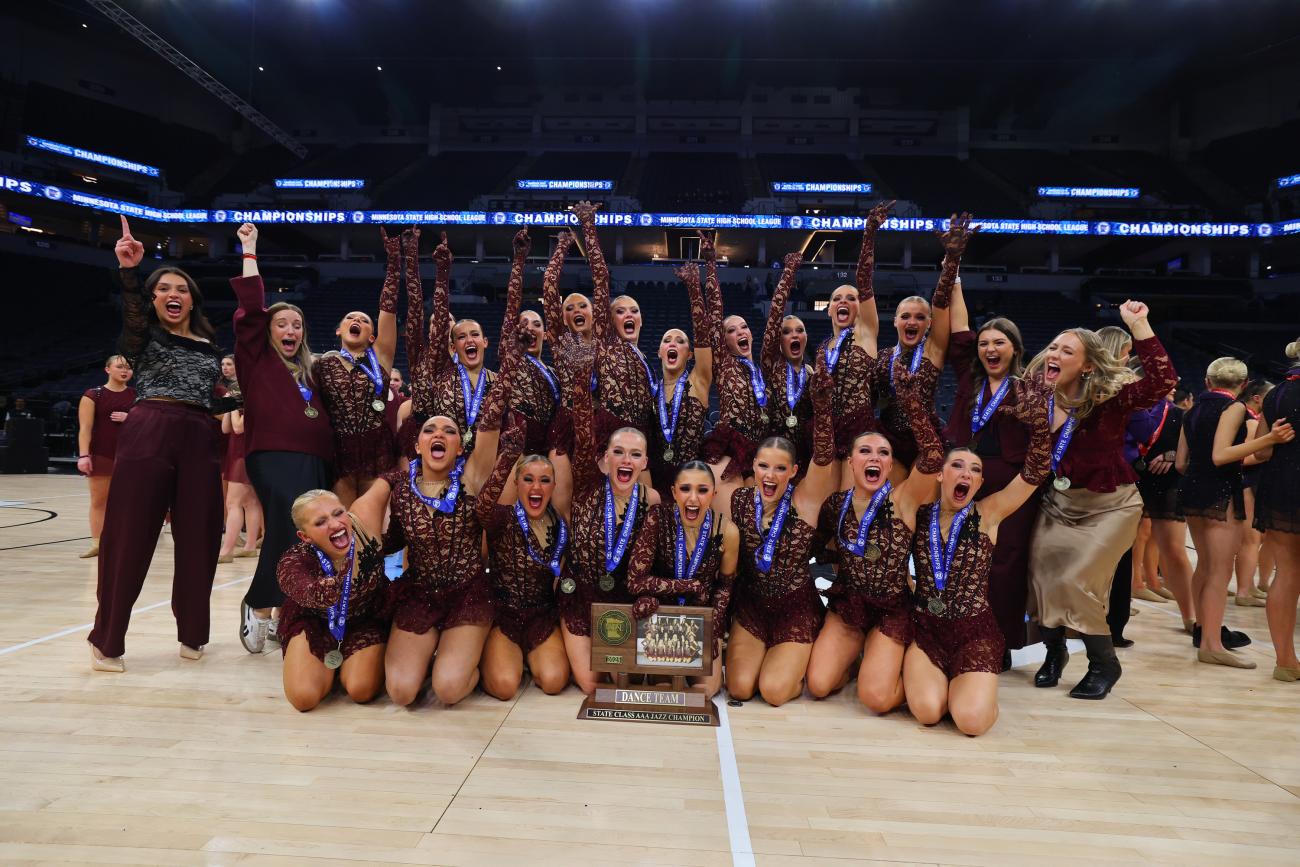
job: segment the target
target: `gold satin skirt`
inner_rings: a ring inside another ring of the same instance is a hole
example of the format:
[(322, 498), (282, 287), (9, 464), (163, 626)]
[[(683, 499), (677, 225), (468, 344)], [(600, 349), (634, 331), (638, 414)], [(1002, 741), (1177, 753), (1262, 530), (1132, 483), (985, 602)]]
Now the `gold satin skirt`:
[(1098, 493), (1083, 489), (1060, 491), (1050, 487), (1041, 500), (1032, 538), (1029, 557), (1030, 595), (1027, 608), (1031, 618), (1046, 627), (1067, 627), (1087, 635), (1108, 635), (1110, 630), (1106, 620), (1111, 585), (1119, 559), (1132, 546), (1141, 519), (1143, 504), (1135, 485), (1127, 484), (1110, 493)]

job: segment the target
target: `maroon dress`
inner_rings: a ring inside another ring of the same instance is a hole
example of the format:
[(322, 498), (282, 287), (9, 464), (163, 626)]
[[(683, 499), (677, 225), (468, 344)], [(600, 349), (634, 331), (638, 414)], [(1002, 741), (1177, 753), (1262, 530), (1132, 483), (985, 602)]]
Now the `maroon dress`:
[[(372, 381), (359, 364), (349, 364), (339, 352), (329, 352), (318, 358), (313, 367), (313, 376), (332, 422), (336, 475), (358, 479), (375, 478), (393, 467), (396, 456), (395, 436), (388, 422), (388, 370), (381, 366), (379, 370), (383, 384), (377, 396)], [(376, 410), (373, 405), (376, 398), (382, 401), (381, 409)]]
[[(928, 542), (931, 510), (939, 506), (932, 502), (918, 509), (912, 553), (916, 567), (916, 591), (912, 610), (916, 643), (932, 662), (951, 679), (969, 672), (1001, 673), (1005, 645), (988, 601), (988, 581), (994, 545), (981, 529), (978, 509), (973, 507), (959, 537), (945, 588), (941, 593), (936, 589)], [(940, 598), (945, 609), (937, 615), (929, 610), (930, 601)]]
[(824, 608), (809, 568), (809, 561), (817, 535), (816, 527), (790, 507), (770, 570), (766, 574), (757, 568), (755, 556), (762, 546), (764, 537), (756, 522), (755, 507), (756, 487), (741, 487), (732, 493), (731, 512), (740, 534), (739, 568), (732, 606), (734, 621), (769, 647), (788, 642), (811, 644), (820, 630), (824, 615)]
[[(291, 639), (300, 633), (305, 634), (312, 654), (323, 661), (326, 654), (340, 646), (328, 629), (328, 610), (339, 601), (344, 583), (344, 575), (325, 576), (312, 544), (299, 542), (290, 547), (277, 563), (277, 578), (285, 597), (278, 628), (282, 652), (286, 653)], [(378, 540), (358, 536), (355, 555), (358, 559), (351, 586), (349, 608), (341, 650), (345, 660), (365, 648), (386, 643), (389, 633), (389, 623), (386, 615), (388, 584), (384, 569), (384, 551)]]
[[(558, 242), (544, 274), (541, 297), (543, 309), (547, 340), (551, 347), (553, 356), (567, 330), (563, 316), (563, 303), (558, 290), (559, 279), (571, 240)], [(566, 397), (573, 394), (573, 372), (557, 362), (551, 369), (556, 378), (561, 399), (557, 404), (546, 437), (546, 448), (554, 451), (559, 455), (570, 455), (574, 449), (572, 414)]]
[[(671, 490), (679, 465), (701, 456), (709, 399), (707, 390), (702, 395), (690, 378), (692, 366), (688, 364), (680, 375), (686, 380), (676, 425), (672, 427), (672, 405), (677, 382), (670, 387), (664, 378), (657, 389), (649, 439), (649, 467), (653, 484), (664, 502), (672, 500)], [(689, 266), (685, 273), (692, 315), (692, 328), (696, 344), (712, 348), (716, 342), (713, 330), (717, 320), (709, 314), (700, 290), (697, 270)], [(667, 418), (672, 437), (670, 442), (662, 424)], [(713, 359), (719, 358), (715, 350)]]
[[(427, 419), (433, 403), (433, 379), (428, 359), (432, 337), (435, 332), (441, 336), (441, 343), (434, 344), (439, 352), (446, 357), (448, 342), (449, 291), (434, 291), (434, 314), (427, 322), (424, 315), (423, 289), (419, 261), (418, 237), (410, 237), (405, 244), (405, 278), (407, 294), (405, 333), (408, 369), (410, 377), (407, 387), (412, 404), (410, 414), (398, 427), (396, 437), (399, 455), (408, 459), (415, 459), (419, 429)], [(438, 264), (436, 283), (449, 287), (450, 268)]]
[[(628, 590), (635, 597), (653, 597), (664, 605), (711, 606), (713, 613), (714, 635), (719, 638), (727, 631), (727, 617), (735, 576), (721, 574), (721, 563), (725, 519), (715, 513), (711, 537), (696, 542), (707, 546), (693, 579), (676, 579), (675, 574), (677, 507), (671, 500), (651, 507), (633, 548), (627, 581)], [(688, 563), (695, 550), (688, 550)]]
[[(890, 373), (893, 366), (898, 373), (909, 368), (915, 352), (922, 352), (923, 343), (912, 350), (901, 353), (897, 360), (893, 360), (894, 348), (881, 348), (873, 362), (872, 380), (876, 383), (881, 405), (880, 428), (891, 444), (895, 463), (910, 467), (918, 457), (918, 447), (906, 416), (894, 399)], [(941, 371), (929, 359), (922, 357), (916, 374), (923, 401), (932, 408)], [(931, 409), (932, 421), (936, 430), (943, 430), (944, 424)]]
[(877, 626), (886, 637), (906, 647), (912, 639), (911, 596), (908, 584), (908, 558), (910, 554), (913, 531), (894, 514), (892, 502), (886, 497), (868, 530), (867, 543), (878, 548), (881, 555), (875, 562), (846, 550), (846, 542), (855, 542), (860, 518), (851, 502), (841, 522), (841, 512), (845, 499), (854, 495), (851, 490), (833, 493), (823, 504), (818, 521), (819, 534), (824, 538), (837, 540), (839, 553), (835, 580), (826, 592), (827, 606), (849, 625), (868, 633)]
[(818, 346), (817, 353), (827, 359), (827, 365), (834, 380), (833, 407), (835, 442), (835, 458), (840, 461), (847, 457), (856, 438), (864, 432), (881, 430), (874, 413), (874, 397), (875, 391), (874, 360), (860, 347), (853, 342), (852, 329), (848, 329), (842, 343), (842, 348), (833, 367), (829, 363), (830, 351), (840, 340), (832, 334)]
[(251, 485), (251, 481), (247, 473), (245, 460), (246, 446), (243, 434), (232, 433), (226, 437), (226, 445), (222, 465), (222, 479), (227, 482)]
[[(806, 385), (812, 374), (811, 367), (801, 361), (795, 366), (785, 358), (782, 349), (781, 333), (787, 299), (795, 283), (801, 258), (793, 254), (787, 260), (782, 276), (772, 295), (771, 306), (763, 337), (760, 365), (767, 383), (769, 398), (768, 412), (769, 424), (766, 436), (782, 436), (795, 444), (801, 476), (811, 460), (812, 438), (812, 406)], [(793, 381), (797, 395), (792, 408), (790, 401), (791, 391), (787, 376)], [(800, 370), (802, 370), (804, 386), (800, 393), (798, 383)], [(791, 427), (786, 423), (791, 414), (796, 419), (795, 427)]]
[[(948, 424), (943, 431), (944, 440), (954, 447), (971, 447), (982, 461), (984, 482), (977, 496), (977, 501), (1003, 489), (1021, 473), (1030, 437), (1025, 426), (1008, 415), (996, 412), (976, 435), (972, 435), (971, 413), (977, 393), (982, 394), (981, 407), (987, 407), (993, 396), (986, 379), (976, 371), (975, 336), (970, 330), (952, 334), (949, 351), (949, 360), (957, 376), (957, 388)], [(989, 602), (1008, 649), (1021, 649), (1027, 642), (1025, 617), (1029, 586), (1029, 555), (1032, 532), (1037, 515), (1040, 493), (1036, 493), (1001, 522), (989, 578)], [(1005, 400), (1015, 402), (1013, 388), (1008, 390)]]
[[(548, 432), (554, 418), (561, 394), (554, 371), (538, 357), (520, 358), (521, 363), (516, 369), (515, 380), (511, 384), (509, 410), (524, 419), (525, 428), (522, 454), (546, 454)], [(522, 299), (523, 272), (529, 248), (525, 246), (515, 250), (507, 291), (507, 303), (500, 334), (499, 355), (522, 348), (518, 343), (518, 324)]]
[(112, 421), (110, 417), (113, 412), (129, 412), (137, 398), (135, 389), (128, 386), (118, 392), (102, 386), (86, 390), (83, 395), (94, 403), (94, 419), (89, 450), (92, 460), (92, 477), (112, 476), (119, 431), (124, 423)]

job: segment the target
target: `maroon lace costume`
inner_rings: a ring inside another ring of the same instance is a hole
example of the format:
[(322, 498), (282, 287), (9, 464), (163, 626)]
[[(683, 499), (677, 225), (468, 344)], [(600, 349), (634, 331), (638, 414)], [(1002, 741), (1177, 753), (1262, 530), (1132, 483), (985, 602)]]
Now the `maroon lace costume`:
[[(572, 236), (562, 232), (545, 272), (541, 296), (547, 337), (554, 358), (562, 336), (568, 331), (563, 318), (563, 302), (558, 290), (558, 283), (568, 249), (573, 243)], [(547, 447), (560, 455), (570, 455), (574, 449), (572, 413), (564, 397), (573, 394), (574, 372), (556, 360), (552, 368), (560, 388), (561, 400), (555, 410), (547, 436)]]
[[(1264, 467), (1257, 492), (1255, 528), (1261, 531), (1295, 533), (1300, 532), (1300, 441), (1292, 441), (1275, 445), (1271, 457)], [(1287, 379), (1266, 396), (1262, 408), (1263, 421), (1272, 426), (1280, 419), (1288, 418), (1294, 421), (1300, 416), (1300, 365), (1294, 365), (1288, 372)]]
[(332, 422), (336, 470), (340, 477), (375, 478), (392, 467), (396, 456), (395, 436), (387, 421), (388, 370), (380, 367), (384, 385), (379, 398), (386, 401), (383, 410), (377, 411), (371, 406), (376, 397), (372, 382), (359, 365), (350, 365), (338, 352), (330, 352), (317, 359), (313, 366), (312, 374)]
[[(488, 483), (478, 494), (477, 505), (479, 519), (487, 534), (490, 565), (490, 575), (496, 615), (495, 625), (527, 655), (546, 640), (559, 624), (559, 614), (555, 596), (555, 577), (547, 565), (537, 563), (529, 553), (529, 543), (518, 523), (512, 506), (501, 505), (498, 501), (507, 476), (512, 473), (527, 435), (517, 415), (502, 437), (497, 467)], [(554, 554), (558, 538), (558, 518), (552, 510), (552, 524), (544, 545), (536, 553), (548, 563)]]
[[(701, 456), (706, 462), (715, 463), (727, 456), (730, 460), (722, 476), (722, 480), (732, 480), (751, 473), (757, 447), (769, 428), (774, 407), (770, 397), (770, 383), (766, 383), (763, 391), (767, 401), (766, 409), (759, 406), (752, 384), (749, 368), (726, 347), (722, 338), (723, 304), (716, 269), (716, 251), (710, 244), (706, 249), (706, 269), (705, 294), (709, 309), (708, 343), (713, 351), (714, 374), (719, 400), (718, 421), (701, 448)], [(696, 313), (696, 299), (692, 297), (692, 313)]]
[[(411, 412), (398, 428), (396, 436), (399, 454), (408, 459), (415, 459), (418, 433), (428, 415), (433, 402), (432, 392), (433, 382), (424, 366), (429, 350), (430, 333), (434, 323), (425, 321), (423, 291), (419, 260), (419, 235), (403, 236), (404, 267), (407, 296), (405, 331), (409, 380), (407, 387), (411, 401)], [(441, 345), (443, 353), (447, 345), (445, 329), (449, 310), (436, 308), (440, 293), (435, 292), (435, 318), (441, 318), (444, 339)], [(446, 272), (439, 265), (437, 280), (443, 282), (449, 280), (449, 266)], [(445, 293), (441, 295), (445, 303), (448, 299)]]
[(860, 516), (851, 502), (841, 524), (840, 515), (845, 498), (853, 496), (853, 490), (835, 492), (824, 502), (819, 516), (818, 530), (821, 537), (838, 541), (839, 552), (836, 578), (826, 593), (828, 607), (848, 624), (867, 633), (877, 626), (883, 635), (906, 647), (912, 640), (911, 600), (908, 582), (908, 558), (910, 554), (913, 531), (894, 514), (892, 502), (887, 498), (878, 511), (867, 534), (867, 543), (878, 547), (882, 555), (874, 562), (846, 550), (845, 544), (855, 542)]
[(817, 534), (816, 528), (798, 514), (793, 504), (789, 510), (770, 570), (765, 574), (756, 567), (755, 555), (762, 547), (763, 538), (755, 521), (755, 487), (742, 487), (733, 492), (731, 504), (732, 515), (740, 534), (739, 569), (732, 605), (733, 620), (769, 647), (788, 642), (810, 644), (816, 638), (824, 618), (824, 608), (809, 569), (809, 560)]
[[(880, 429), (889, 441), (893, 450), (895, 462), (910, 467), (918, 457), (918, 448), (906, 415), (892, 397), (890, 371), (893, 347), (886, 348), (882, 347), (873, 363), (872, 378), (877, 386), (877, 392), (881, 397)], [(932, 407), (941, 371), (927, 358), (922, 358), (916, 374), (921, 396), (926, 405)], [(895, 376), (907, 370), (914, 352), (921, 350), (918, 346), (915, 350), (903, 352), (893, 364)], [(936, 429), (943, 429), (943, 423), (931, 408), (932, 422)]]
[[(728, 611), (735, 577), (721, 574), (721, 566), (724, 519), (715, 513), (712, 537), (696, 542), (708, 546), (693, 580), (675, 579), (676, 503), (668, 501), (651, 507), (631, 552), (627, 581), (628, 592), (637, 597), (652, 597), (665, 606), (680, 605), (707, 606), (713, 609), (714, 636), (720, 638), (726, 632)], [(687, 548), (688, 561), (694, 550)]]
[[(286, 652), (292, 638), (301, 633), (305, 634), (311, 653), (323, 662), (326, 654), (340, 646), (328, 629), (328, 610), (339, 601), (345, 579), (341, 574), (331, 577), (325, 575), (312, 544), (298, 541), (283, 554), (277, 565), (277, 579), (285, 597), (280, 616), (278, 631), (282, 652)], [(365, 539), (358, 533), (356, 550), (357, 566), (352, 581), (349, 608), (341, 650), (345, 659), (368, 647), (386, 643), (390, 625), (387, 618), (388, 584), (384, 570), (384, 552), (379, 540)]]
[[(700, 394), (696, 384), (689, 380), (692, 367), (688, 366), (681, 374), (687, 381), (671, 445), (673, 457), (669, 460), (665, 456), (669, 448), (659, 416), (659, 404), (663, 406), (664, 416), (671, 421), (673, 396), (676, 385), (663, 382), (656, 400), (649, 432), (649, 467), (653, 484), (664, 502), (672, 500), (671, 491), (678, 467), (683, 463), (700, 457), (704, 441), (704, 429), (707, 419), (709, 396), (707, 392)], [(709, 314), (700, 291), (697, 269), (689, 264), (683, 271), (690, 301), (694, 341), (697, 346), (713, 347), (712, 330), (717, 323)]]
[[(516, 368), (514, 380), (511, 384), (509, 409), (514, 414), (523, 418), (525, 423), (523, 454), (546, 454), (548, 447), (548, 433), (554, 418), (560, 395), (548, 381), (539, 364), (549, 372), (550, 368), (538, 359), (536, 363), (521, 358), (521, 364)], [(508, 285), (506, 309), (500, 336), (499, 353), (503, 355), (518, 345), (518, 326), (522, 298), (523, 272), (529, 246), (516, 246)]]
[[(988, 577), (992, 562), (993, 544), (981, 529), (978, 509), (973, 507), (961, 532), (944, 590), (940, 594), (935, 587), (928, 538), (931, 510), (939, 506), (932, 502), (918, 509), (912, 553), (916, 567), (916, 591), (912, 610), (916, 643), (932, 662), (951, 679), (969, 672), (1000, 673), (1004, 648), (1002, 635), (988, 602)], [(939, 597), (946, 607), (942, 614), (933, 614), (928, 607), (930, 600)]]
[[(788, 401), (787, 370), (790, 364), (783, 354), (781, 334), (785, 307), (789, 294), (795, 284), (801, 256), (795, 252), (786, 256), (785, 269), (773, 293), (768, 319), (765, 327), (759, 363), (768, 386), (769, 400), (768, 409), (769, 425), (765, 435), (786, 437), (795, 445), (801, 475), (811, 461), (813, 408), (806, 386), (792, 409)], [(787, 425), (787, 419), (792, 413), (796, 419), (796, 425), (793, 429)], [(812, 369), (801, 361), (799, 366), (803, 367), (807, 377), (811, 377)]]
[[(592, 430), (593, 401), (589, 388), (583, 382), (587, 375), (583, 370), (574, 376), (572, 403), (575, 441), (572, 465), (574, 491), (570, 513), (570, 543), (562, 576), (575, 580), (574, 593), (559, 593), (559, 606), (565, 627), (574, 635), (586, 636), (591, 634), (590, 607), (593, 602), (632, 603), (635, 599), (627, 590), (626, 582), (632, 543), (611, 575), (616, 583), (611, 591), (600, 590), (599, 583), (606, 573), (604, 512), (606, 476), (599, 471), (596, 464), (597, 447)], [(633, 525), (632, 540), (642, 528), (648, 509), (644, 486), (640, 487), (638, 500), (621, 513), (616, 505), (615, 539), (621, 533), (625, 516), (630, 514)]]

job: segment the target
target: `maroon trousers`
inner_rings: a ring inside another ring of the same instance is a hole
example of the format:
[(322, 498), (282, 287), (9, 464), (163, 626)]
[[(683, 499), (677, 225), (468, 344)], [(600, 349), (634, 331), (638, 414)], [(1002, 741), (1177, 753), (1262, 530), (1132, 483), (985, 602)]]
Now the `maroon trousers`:
[(132, 410), (120, 433), (114, 475), (107, 502), (98, 564), (97, 611), (90, 641), (106, 657), (121, 656), (131, 612), (146, 578), (165, 516), (170, 511), (175, 555), (172, 600), (179, 642), (198, 648), (209, 642), (210, 596), (216, 568), (223, 522), (220, 427), (205, 411), (185, 404), (144, 400)]

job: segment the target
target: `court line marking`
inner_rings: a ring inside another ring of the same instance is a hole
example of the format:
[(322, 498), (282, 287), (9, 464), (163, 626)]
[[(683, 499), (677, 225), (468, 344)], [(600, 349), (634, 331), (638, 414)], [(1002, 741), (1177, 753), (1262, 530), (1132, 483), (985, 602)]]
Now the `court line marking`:
[(719, 714), (720, 724), (715, 730), (731, 851), (733, 863), (737, 867), (754, 867), (755, 861), (746, 815), (743, 796), (726, 702), (716, 695), (713, 700)]
[[(67, 628), (54, 633), (9, 647), (0, 649), (0, 656), (6, 655), (78, 632), (92, 629), (95, 623), (91, 622)], [(170, 598), (132, 610), (132, 617), (170, 604), (172, 600)], [(243, 582), (252, 581), (252, 575), (212, 586), (214, 591), (227, 588)]]

